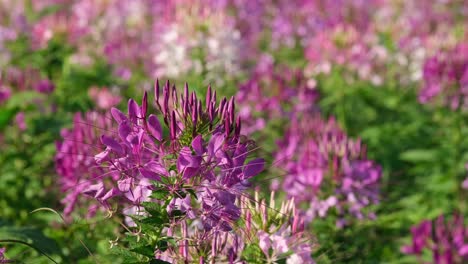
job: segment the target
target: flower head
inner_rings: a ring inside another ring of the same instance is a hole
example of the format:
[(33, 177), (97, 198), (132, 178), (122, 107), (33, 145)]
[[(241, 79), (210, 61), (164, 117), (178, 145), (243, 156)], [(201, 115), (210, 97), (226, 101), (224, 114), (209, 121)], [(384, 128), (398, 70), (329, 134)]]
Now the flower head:
[[(94, 182), (100, 186), (105, 186), (105, 181), (101, 176), (104, 170), (97, 165), (94, 155), (98, 152), (99, 139), (102, 133), (111, 134), (114, 128), (111, 120), (107, 117), (97, 112), (89, 112), (83, 115), (79, 113), (75, 114), (73, 121), (73, 127), (69, 129), (65, 129), (61, 130), (62, 140), (56, 143), (57, 151), (55, 158), (56, 169), (60, 179), (60, 189), (67, 195), (61, 200), (65, 206), (64, 215), (68, 216), (73, 212), (75, 208), (85, 205), (89, 206), (88, 216), (92, 216), (96, 212), (97, 206), (92, 204), (79, 196), (86, 190), (94, 189), (99, 190), (98, 186), (93, 185)], [(116, 180), (119, 179), (110, 174), (110, 177)]]
[[(175, 197), (170, 208), (195, 213), (202, 222), (205, 230), (213, 229), (226, 231), (231, 230), (233, 223), (240, 217), (240, 210), (234, 203), (246, 188), (249, 179), (262, 171), (265, 162), (261, 159), (248, 160), (249, 150), (253, 145), (240, 136), (241, 122), (235, 115), (235, 106), (234, 97), (228, 100), (224, 97), (218, 104), (215, 93), (209, 86), (203, 103), (194, 92), (190, 93), (187, 84), (180, 95), (174, 86), (168, 82), (162, 87), (156, 82), (154, 103), (160, 114), (151, 114), (146, 92), (140, 105), (131, 98), (128, 103), (127, 115), (115, 108), (111, 108), (111, 113), (118, 126), (117, 133), (108, 135), (104, 133), (99, 140), (106, 149), (95, 156), (95, 160), (100, 166), (101, 174), (98, 179), (111, 177), (115, 179), (114, 184), (107, 187), (98, 180), (82, 192), (93, 196), (107, 207), (112, 197), (121, 197), (137, 207), (144, 201), (151, 201), (150, 195), (156, 191), (163, 191)], [(198, 200), (185, 200), (188, 191), (197, 194)], [(162, 129), (166, 126), (168, 134)]]
[(468, 45), (461, 43), (452, 49), (447, 51), (442, 51), (426, 60), (424, 64), (423, 73), (424, 84), (419, 94), (419, 101), (423, 103), (435, 102), (437, 98), (443, 104), (448, 106), (452, 109), (467, 108), (468, 102), (467, 98), (468, 94), (468, 54)]
[(401, 250), (404, 254), (420, 256), (426, 251), (432, 253), (432, 259), (433, 263), (465, 263), (468, 259), (468, 229), (464, 224), (463, 217), (458, 214), (454, 214), (451, 218), (447, 219), (442, 215), (432, 221), (426, 220), (411, 228), (411, 232), (413, 236), (411, 245), (404, 246)]
[(334, 119), (325, 120), (318, 114), (305, 113), (298, 120), (293, 122), (287, 131), (283, 140), (279, 141), (279, 149), (276, 155), (276, 160), (287, 172), (283, 182), (283, 188), (287, 190), (288, 196), (295, 198), (296, 202), (309, 205), (309, 209), (305, 212), (309, 221), (317, 217), (325, 217), (331, 208), (335, 208), (342, 219), (337, 223), (341, 226), (346, 222), (347, 214), (360, 219), (368, 217), (373, 218), (372, 212), (367, 215), (364, 212), (367, 207), (378, 202), (378, 188), (381, 175), (381, 167), (365, 157), (365, 150), (359, 140), (355, 141), (346, 136)]

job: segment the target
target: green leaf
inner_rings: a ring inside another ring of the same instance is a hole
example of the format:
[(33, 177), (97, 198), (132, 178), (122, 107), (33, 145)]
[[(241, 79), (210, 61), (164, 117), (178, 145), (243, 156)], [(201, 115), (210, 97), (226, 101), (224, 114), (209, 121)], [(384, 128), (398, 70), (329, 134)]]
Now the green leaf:
[(146, 256), (150, 257), (154, 257), (154, 247), (153, 247), (150, 245), (146, 245), (142, 246), (130, 249), (130, 251)]
[(157, 189), (153, 191), (150, 197), (153, 198), (154, 198), (158, 200), (165, 200), (169, 194), (169, 192), (165, 189)]
[(156, 225), (156, 226), (161, 225), (165, 223), (164, 219), (160, 217), (152, 216), (153, 217), (148, 217), (141, 220), (140, 222), (145, 224)]
[(25, 105), (27, 105), (37, 99), (40, 98), (44, 97), (43, 95), (35, 91), (23, 91), (25, 92), (21, 92), (13, 94), (9, 99), (7, 103), (8, 108), (24, 108)]
[(7, 126), (11, 121), (17, 112), (17, 110), (15, 109), (6, 109), (0, 108), (0, 130), (1, 130)]
[(57, 253), (61, 252), (55, 241), (45, 236), (40, 230), (30, 227), (1, 226), (0, 227), (0, 240), (17, 240), (28, 243), (47, 254)]
[(406, 161), (409, 162), (425, 162), (436, 161), (438, 157), (437, 153), (438, 152), (434, 150), (416, 149), (412, 149), (414, 150), (409, 150), (404, 152), (400, 154), (400, 160)]

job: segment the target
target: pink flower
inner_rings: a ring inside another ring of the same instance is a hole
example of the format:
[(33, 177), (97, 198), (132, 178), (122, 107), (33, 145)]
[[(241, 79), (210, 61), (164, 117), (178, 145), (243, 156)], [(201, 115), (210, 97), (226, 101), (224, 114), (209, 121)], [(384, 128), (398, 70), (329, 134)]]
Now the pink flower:
[(100, 109), (107, 110), (115, 106), (120, 103), (121, 99), (120, 95), (115, 95), (110, 92), (106, 87), (100, 88), (96, 87), (92, 87), (88, 92), (88, 93), (90, 97), (96, 104)]
[(18, 127), (21, 131), (25, 131), (27, 128), (25, 121), (25, 116), (24, 112), (20, 112), (15, 116), (15, 120)]

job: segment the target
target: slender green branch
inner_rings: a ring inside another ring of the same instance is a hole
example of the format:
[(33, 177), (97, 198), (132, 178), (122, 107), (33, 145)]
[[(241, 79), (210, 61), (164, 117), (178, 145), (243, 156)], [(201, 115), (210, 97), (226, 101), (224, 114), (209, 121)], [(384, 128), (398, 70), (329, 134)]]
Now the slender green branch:
[(16, 243), (25, 245), (37, 251), (46, 257), (53, 262), (57, 264), (59, 263), (57, 262), (47, 254), (43, 251), (35, 246), (31, 244), (20, 240), (12, 239), (1, 239), (0, 242), (7, 243)]

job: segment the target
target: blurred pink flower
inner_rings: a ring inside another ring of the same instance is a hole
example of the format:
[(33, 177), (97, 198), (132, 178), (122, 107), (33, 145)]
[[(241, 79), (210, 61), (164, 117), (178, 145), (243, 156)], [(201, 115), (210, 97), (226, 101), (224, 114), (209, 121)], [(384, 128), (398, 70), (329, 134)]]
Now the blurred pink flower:
[(90, 88), (90, 89), (88, 93), (90, 97), (96, 104), (100, 109), (107, 110), (119, 104), (122, 98), (118, 95), (116, 95), (109, 91), (106, 87), (101, 88), (95, 87)]

